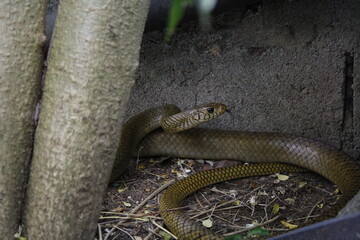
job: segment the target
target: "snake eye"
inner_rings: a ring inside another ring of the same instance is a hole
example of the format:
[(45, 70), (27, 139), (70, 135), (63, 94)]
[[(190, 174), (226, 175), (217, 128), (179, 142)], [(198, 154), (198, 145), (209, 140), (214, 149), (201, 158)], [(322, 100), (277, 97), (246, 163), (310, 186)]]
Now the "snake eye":
[(210, 108), (212, 107), (208, 108), (207, 107), (207, 112), (211, 114), (212, 113), (214, 112), (214, 108)]

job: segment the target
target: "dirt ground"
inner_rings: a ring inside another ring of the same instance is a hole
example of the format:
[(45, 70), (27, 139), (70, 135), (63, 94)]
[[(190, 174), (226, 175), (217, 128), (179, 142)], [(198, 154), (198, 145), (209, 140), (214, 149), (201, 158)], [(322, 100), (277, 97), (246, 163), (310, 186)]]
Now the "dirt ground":
[[(264, 235), (263, 238), (267, 238), (287, 232), (291, 229), (303, 226), (320, 214), (327, 211), (336, 201), (338, 196), (336, 187), (325, 179), (313, 173), (281, 173), (283, 174), (259, 177), (253, 177), (225, 182), (207, 187), (191, 196), (183, 203), (184, 211), (189, 216), (204, 224), (212, 224), (211, 230), (227, 236), (235, 233), (241, 235), (243, 239), (250, 239), (255, 236)], [(98, 226), (97, 239), (111, 240), (120, 239), (126, 240), (134, 239), (138, 240), (151, 239), (171, 239), (170, 235), (158, 227), (163, 225), (159, 214), (158, 205), (160, 194), (155, 194), (153, 198), (143, 202), (146, 198), (158, 189), (173, 179), (178, 179), (196, 172), (217, 167), (231, 166), (240, 163), (235, 161), (213, 161), (178, 159), (142, 159), (134, 162), (126, 175), (110, 187), (107, 192)], [(140, 204), (145, 204), (135, 212), (130, 212)]]
[[(266, 238), (284, 233), (292, 229), (301, 227), (328, 210), (336, 201), (338, 195), (336, 186), (316, 174), (310, 173), (283, 173), (279, 175), (275, 175), (234, 180), (210, 186), (190, 196), (183, 204), (183, 211), (201, 224), (212, 225), (211, 230), (224, 235), (239, 234), (241, 239)], [(117, 239), (130, 240), (171, 239), (162, 223), (158, 207), (159, 198), (161, 193), (154, 194), (153, 198), (145, 199), (172, 180), (201, 171), (212, 168), (240, 164), (233, 161), (210, 161), (164, 158), (166, 159), (142, 159), (134, 161), (127, 174), (108, 189), (102, 208), (101, 216), (98, 222), (97, 240), (113, 240)], [(165, 102), (166, 86), (171, 97), (178, 94), (176, 86), (183, 92), (196, 90), (194, 79), (203, 79), (198, 72), (207, 71), (208, 64), (203, 63), (199, 60), (194, 61), (197, 66), (204, 66), (203, 70), (199, 69), (193, 70), (193, 62), (186, 60), (188, 55), (193, 52), (201, 57), (211, 55), (207, 61), (219, 61), (213, 65), (223, 62), (225, 54), (219, 54), (219, 49), (215, 43), (219, 42), (223, 44), (222, 48), (226, 49), (232, 46), (242, 45), (237, 42), (236, 38), (250, 41), (243, 46), (262, 46), (262, 39), (254, 45), (252, 36), (238, 34), (232, 39), (234, 27), (239, 25), (242, 18), (247, 16), (251, 21), (263, 15), (260, 5), (252, 8), (242, 10), (243, 15), (238, 12), (220, 15), (214, 22), (214, 30), (225, 29), (221, 32), (214, 31), (213, 35), (202, 34), (191, 24), (185, 24), (178, 29), (178, 36), (173, 36), (177, 44), (159, 49), (159, 45), (154, 44), (162, 41), (163, 35), (158, 33), (146, 35), (143, 45), (149, 55), (142, 53), (143, 61), (153, 63), (157, 57), (176, 66), (164, 68), (162, 62), (149, 66), (150, 74), (144, 70), (144, 64), (140, 64), (140, 71), (146, 72), (141, 83), (142, 78), (138, 75), (139, 91), (135, 95), (132, 105), (146, 105), (150, 101), (142, 99), (146, 92), (154, 92), (159, 102)], [(235, 61), (228, 61), (227, 64), (262, 55), (264, 48), (251, 48), (247, 57), (237, 57)], [(196, 47), (180, 40), (189, 32), (194, 35), (196, 40), (192, 40)], [(150, 86), (159, 86), (161, 94), (144, 88), (148, 81)], [(170, 81), (163, 85), (153, 79), (158, 79), (162, 76)], [(159, 71), (170, 71), (174, 76), (174, 83), (167, 74), (159, 74)], [(198, 53), (210, 47), (209, 54), (202, 55)], [(279, 43), (264, 40), (266, 46)], [(295, 130), (306, 129), (303, 124), (301, 128), (295, 123)], [(191, 64), (182, 66), (184, 59)], [(175, 83), (184, 81), (184, 86)], [(303, 111), (299, 109), (303, 116), (308, 116)], [(242, 119), (247, 123), (256, 122)], [(257, 79), (249, 79), (252, 84)], [(202, 84), (198, 83), (199, 88), (203, 89)], [(229, 68), (223, 68), (231, 74)], [(151, 79), (152, 70), (155, 77)], [(297, 45), (297, 41), (289, 43)], [(244, 94), (252, 91), (244, 90)], [(321, 135), (329, 131), (321, 131)], [(211, 77), (206, 72), (207, 79)], [(213, 87), (210, 83), (207, 89)], [(277, 35), (270, 35), (277, 39)], [(252, 66), (252, 64), (243, 64), (247, 66)], [(239, 69), (238, 65), (232, 69)], [(216, 60), (217, 55), (222, 56)], [(265, 109), (260, 109), (263, 114)], [(179, 49), (180, 53), (173, 49)], [(254, 126), (252, 130), (258, 130)], [(242, 27), (240, 32), (245, 31)], [(161, 58), (164, 53), (166, 57)], [(133, 210), (141, 205), (139, 209)]]

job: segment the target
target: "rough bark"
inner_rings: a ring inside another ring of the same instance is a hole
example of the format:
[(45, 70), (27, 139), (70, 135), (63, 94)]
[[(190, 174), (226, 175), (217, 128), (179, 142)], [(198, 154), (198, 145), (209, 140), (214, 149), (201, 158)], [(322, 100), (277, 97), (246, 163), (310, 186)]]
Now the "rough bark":
[(51, 46), (49, 64), (45, 84), (42, 109), (35, 139), (35, 147), (30, 176), (25, 221), (28, 240), (55, 239), (93, 239), (97, 219), (99, 215), (101, 201), (107, 185), (116, 152), (124, 110), (134, 81), (134, 71), (138, 65), (138, 57), (143, 29), (148, 9), (148, 0), (110, 0), (104, 1), (68, 0), (61, 1)]
[(27, 174), (27, 168), (31, 155), (34, 127), (34, 114), (37, 97), (38, 87), (41, 77), (42, 53), (42, 45), (44, 41), (44, 25), (45, 1), (31, 0), (1, 0), (0, 6), (0, 123), (0, 239), (13, 239), (15, 233), (18, 229), (18, 225), (20, 221), (22, 203), (24, 199), (24, 187)]

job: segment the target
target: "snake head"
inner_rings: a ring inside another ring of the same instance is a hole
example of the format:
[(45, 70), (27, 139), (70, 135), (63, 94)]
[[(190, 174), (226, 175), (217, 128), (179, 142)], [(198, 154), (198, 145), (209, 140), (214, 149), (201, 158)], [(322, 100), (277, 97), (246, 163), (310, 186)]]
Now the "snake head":
[(205, 123), (214, 119), (218, 117), (224, 113), (227, 109), (227, 106), (223, 104), (219, 103), (209, 103), (202, 105), (198, 106), (193, 109), (186, 111), (183, 112), (188, 112), (188, 114), (189, 118), (193, 119), (193, 122), (197, 122), (196, 126)]
[(227, 106), (223, 104), (219, 103), (208, 103), (203, 105), (197, 106), (192, 109), (188, 110), (163, 118), (161, 124), (163, 129), (167, 132), (171, 132), (173, 133), (183, 131), (197, 126), (205, 123), (214, 119), (218, 117), (227, 111)]

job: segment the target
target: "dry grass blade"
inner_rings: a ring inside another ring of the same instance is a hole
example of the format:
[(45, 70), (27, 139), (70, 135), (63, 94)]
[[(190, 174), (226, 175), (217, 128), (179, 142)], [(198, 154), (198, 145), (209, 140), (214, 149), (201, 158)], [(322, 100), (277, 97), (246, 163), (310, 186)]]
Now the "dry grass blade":
[[(185, 213), (194, 220), (201, 221), (211, 216), (213, 223), (212, 230), (227, 236), (236, 234), (245, 235), (247, 231), (260, 226), (262, 228), (268, 230), (272, 234), (276, 235), (280, 232), (289, 231), (278, 221), (278, 214), (287, 221), (302, 226), (304, 221), (327, 210), (329, 205), (335, 201), (336, 195), (332, 194), (335, 188), (332, 184), (313, 174), (307, 173), (305, 174), (291, 174), (289, 179), (285, 181), (275, 182), (273, 176), (248, 178), (223, 183), (216, 185), (216, 189), (209, 187), (205, 188), (189, 198), (184, 202), (182, 207), (173, 210), (184, 209)], [(129, 234), (136, 239), (153, 240), (163, 238), (157, 233), (160, 229), (153, 222), (159, 225), (160, 221), (157, 199), (160, 192), (173, 182), (164, 183), (164, 179), (176, 178), (172, 170), (181, 170), (177, 163), (173, 162), (146, 166), (146, 171), (132, 170), (131, 180), (124, 180), (120, 186), (114, 187), (108, 192), (106, 204), (103, 209), (101, 223), (98, 231), (97, 240), (113, 240), (116, 235), (116, 239), (131, 240)], [(119, 201), (123, 201), (130, 195), (132, 200), (138, 206), (127, 212), (113, 212), (108, 209), (119, 209), (119, 211), (126, 211), (127, 207), (119, 206)], [(196, 162), (191, 167), (198, 171), (203, 169), (204, 164)], [(271, 211), (275, 203), (280, 205), (279, 213), (275, 215)], [(306, 185), (301, 188), (297, 188), (299, 181), (307, 181)], [(249, 201), (254, 196), (257, 203), (253, 206)], [(316, 207), (322, 200), (325, 208), (321, 209)], [(151, 189), (151, 194), (144, 199), (144, 193), (148, 193)], [(125, 229), (128, 235), (117, 228)], [(285, 200), (289, 198), (293, 199), (291, 203)], [(119, 193), (119, 188), (127, 190)], [(324, 189), (317, 187), (312, 186), (324, 186)], [(283, 191), (277, 191), (280, 186)], [(147, 161), (141, 164), (147, 165)]]
[[(133, 215), (134, 214), (150, 200), (156, 196), (158, 194), (169, 186), (173, 184), (176, 180), (172, 179), (174, 180), (172, 180), (160, 187), (151, 194), (146, 198), (136, 207), (130, 211), (129, 215)], [(119, 225), (125, 221), (131, 218), (130, 216), (122, 219), (122, 221), (113, 226), (113, 227), (109, 232), (104, 239), (104, 240), (108, 240), (111, 234), (115, 229)]]

